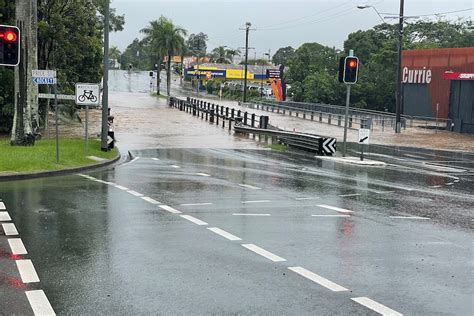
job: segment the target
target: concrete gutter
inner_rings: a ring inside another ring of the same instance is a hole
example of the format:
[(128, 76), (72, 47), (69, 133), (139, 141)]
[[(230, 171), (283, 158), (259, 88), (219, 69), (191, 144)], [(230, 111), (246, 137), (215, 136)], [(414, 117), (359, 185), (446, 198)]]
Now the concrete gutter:
[(37, 178), (67, 175), (87, 171), (94, 170), (109, 166), (115, 163), (121, 159), (121, 155), (119, 151), (115, 158), (94, 164), (80, 167), (70, 168), (58, 170), (32, 173), (24, 173), (14, 174), (0, 175), (0, 182), (12, 181), (17, 180), (24, 180)]

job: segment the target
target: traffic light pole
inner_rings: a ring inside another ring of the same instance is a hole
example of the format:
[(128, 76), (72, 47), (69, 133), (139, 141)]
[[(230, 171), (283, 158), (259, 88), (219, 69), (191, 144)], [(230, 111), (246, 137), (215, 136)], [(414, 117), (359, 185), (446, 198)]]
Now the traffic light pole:
[(101, 141), (101, 151), (108, 151), (108, 88), (108, 80), (109, 60), (108, 62), (109, 54), (109, 12), (110, 0), (105, 0), (104, 35), (104, 58), (103, 63), (104, 63), (103, 86), (102, 111), (102, 118)]
[(346, 151), (347, 137), (348, 121), (349, 109), (350, 101), (351, 85), (349, 84), (347, 84), (346, 100), (345, 113), (344, 131), (343, 142), (343, 157), (346, 157)]

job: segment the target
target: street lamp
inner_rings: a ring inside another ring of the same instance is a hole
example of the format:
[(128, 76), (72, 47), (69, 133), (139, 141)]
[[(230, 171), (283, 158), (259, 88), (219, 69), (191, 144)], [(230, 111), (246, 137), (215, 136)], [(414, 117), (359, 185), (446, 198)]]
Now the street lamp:
[[(265, 56), (268, 56), (270, 59), (270, 55), (269, 53), (265, 53), (263, 54), (262, 63), (262, 76), (264, 75), (264, 62)], [(260, 89), (261, 98), (263, 98), (263, 83), (264, 79), (262, 77), (261, 81), (261, 91)], [(265, 77), (266, 79), (266, 76)]]
[(383, 24), (384, 22), (385, 24), (385, 21), (378, 11), (375, 6), (369, 5), (358, 5), (357, 8), (360, 9), (373, 8), (379, 17)]

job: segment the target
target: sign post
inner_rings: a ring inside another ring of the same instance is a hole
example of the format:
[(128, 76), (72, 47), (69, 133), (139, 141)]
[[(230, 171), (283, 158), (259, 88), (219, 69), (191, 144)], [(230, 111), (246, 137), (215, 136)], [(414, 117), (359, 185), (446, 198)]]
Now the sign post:
[(55, 116), (56, 132), (56, 162), (59, 163), (59, 138), (58, 117), (58, 106), (57, 102), (58, 98), (57, 89), (57, 80), (56, 76), (57, 76), (56, 70), (32, 70), (32, 79), (34, 84), (40, 84), (53, 85), (54, 93)]
[(360, 130), (359, 128), (359, 134), (358, 141), (361, 146), (361, 155), (360, 160), (363, 161), (364, 157), (364, 144), (369, 145), (370, 135), (370, 129), (361, 128)]
[(86, 153), (88, 152), (89, 144), (89, 139), (88, 126), (89, 120), (88, 116), (89, 105), (95, 106), (99, 106), (100, 102), (100, 86), (101, 85), (97, 84), (77, 83), (75, 91), (75, 100), (77, 105), (85, 105), (85, 135)]

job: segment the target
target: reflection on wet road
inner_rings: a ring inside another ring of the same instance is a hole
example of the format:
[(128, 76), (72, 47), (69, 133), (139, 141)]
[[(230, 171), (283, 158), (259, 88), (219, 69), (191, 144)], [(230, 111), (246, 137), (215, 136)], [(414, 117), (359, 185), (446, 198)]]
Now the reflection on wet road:
[[(446, 314), (467, 315), (472, 313), (472, 224), (474, 199), (465, 190), (473, 185), (461, 176), (459, 182), (449, 173), (388, 167), (363, 168), (319, 160), (302, 153), (281, 153), (264, 150), (200, 149), (179, 149), (135, 150), (136, 160), (109, 170), (65, 177), (16, 182), (1, 188), (2, 199), (13, 206), (9, 211), (33, 260), (43, 288), (58, 314), (319, 314), (424, 314), (428, 315)], [(441, 188), (432, 188), (433, 183), (440, 183)]]

